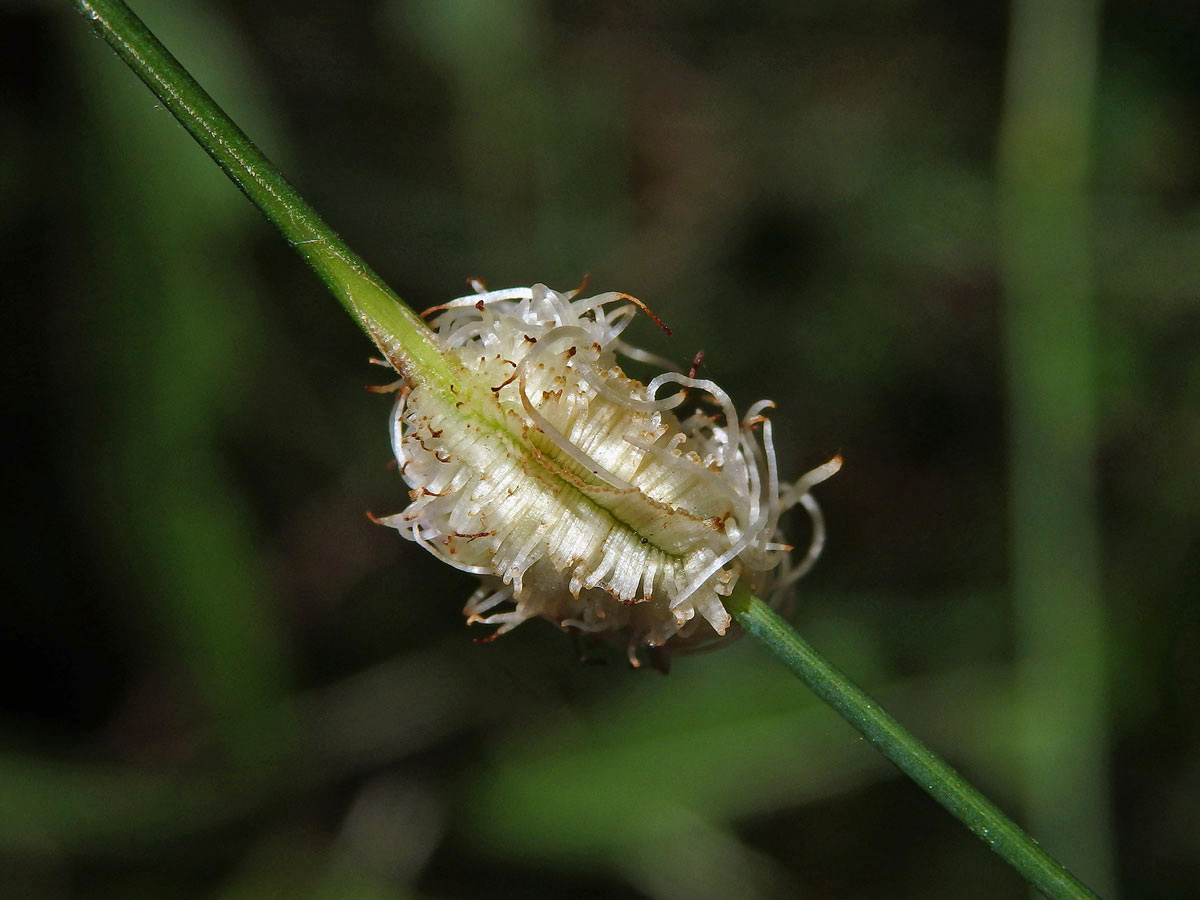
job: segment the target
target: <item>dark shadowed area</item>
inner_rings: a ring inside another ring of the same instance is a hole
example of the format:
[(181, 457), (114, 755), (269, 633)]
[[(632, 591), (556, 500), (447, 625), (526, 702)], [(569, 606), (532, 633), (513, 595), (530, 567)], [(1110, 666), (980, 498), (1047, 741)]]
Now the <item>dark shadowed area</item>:
[[(1140, 2), (706, 2), (141, 0), (134, 8), (349, 243), (417, 310), (465, 293), (471, 276), (494, 288), (540, 283), (632, 292), (674, 329), (670, 339), (645, 318), (630, 330), (634, 342), (685, 364), (695, 355), (741, 407), (770, 396), (782, 474), (793, 477), (841, 452), (846, 467), (817, 491), (830, 527), (825, 557), (798, 587), (792, 618), (801, 632), (1035, 834), (1103, 897), (1175, 898), (1200, 894), (1200, 5)], [(408, 490), (389, 464), (388, 399), (362, 390), (388, 375), (366, 363), (374, 349), (282, 240), (67, 4), (25, 1), (0, 5), (0, 284), (3, 290), (5, 584), (0, 612), (0, 896), (49, 900), (327, 898), (1021, 898), (1024, 883), (749, 640), (674, 661), (670, 675), (628, 669), (621, 647), (588, 646), (538, 620), (484, 646), (460, 614), (474, 582), (367, 519), (405, 506)]]

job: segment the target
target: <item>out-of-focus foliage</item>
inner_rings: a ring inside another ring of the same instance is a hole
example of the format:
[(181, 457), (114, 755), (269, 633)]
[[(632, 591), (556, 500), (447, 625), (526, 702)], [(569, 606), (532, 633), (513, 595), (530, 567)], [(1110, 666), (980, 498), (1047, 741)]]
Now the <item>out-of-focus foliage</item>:
[[(474, 646), (458, 612), (472, 583), (366, 519), (408, 499), (388, 461), (386, 400), (366, 393), (369, 345), (288, 249), (80, 20), (55, 4), (4, 7), (0, 226), (3, 230), (6, 585), (0, 644), (0, 895), (43, 898), (762, 897), (1022, 897), (1022, 883), (750, 643), (676, 661), (669, 677), (625, 670), (620, 652), (582, 647), (609, 666), (581, 665), (571, 639), (535, 622), (489, 646)], [(683, 362), (703, 347), (706, 370), (743, 403), (772, 396), (782, 467), (792, 476), (840, 451), (847, 467), (820, 491), (832, 533), (825, 558), (800, 589), (794, 617), (801, 631), (1019, 818), (1023, 814), (1008, 511), (1007, 425), (995, 174), (1009, 14), (1002, 5), (945, 3), (761, 4), (403, 0), (359, 4), (161, 1), (137, 10), (358, 251), (418, 309), (460, 294), (469, 275), (496, 287), (540, 281), (634, 292), (675, 329), (672, 340), (643, 323), (638, 340)], [(1036, 836), (1087, 880), (1112, 867), (1122, 894), (1166, 898), (1200, 892), (1197, 572), (1200, 566), (1200, 13), (1187, 4), (1119, 2), (1104, 8), (1088, 208), (1099, 408), (1097, 525), (1108, 686), (1100, 691), (1113, 839), (1107, 858), (1073, 859), (1095, 821)]]

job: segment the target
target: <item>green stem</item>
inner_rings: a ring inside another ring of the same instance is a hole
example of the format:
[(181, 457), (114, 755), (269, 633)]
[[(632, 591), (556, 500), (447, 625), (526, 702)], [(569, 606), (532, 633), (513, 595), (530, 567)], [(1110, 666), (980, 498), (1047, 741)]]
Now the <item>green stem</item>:
[(435, 379), (447, 383), (452, 379), (447, 364), (430, 339), (428, 328), (301, 197), (276, 168), (122, 0), (73, 0), (74, 4), (112, 48), (162, 102), (229, 177), (287, 239), (398, 370), (413, 380)]
[(827, 661), (778, 614), (740, 585), (725, 603), (730, 613), (744, 630), (760, 641), (825, 702), (829, 704), (884, 755), (1004, 859), (1044, 896), (1058, 900), (1077, 900), (1097, 897), (956, 771), (879, 706), (877, 702)]

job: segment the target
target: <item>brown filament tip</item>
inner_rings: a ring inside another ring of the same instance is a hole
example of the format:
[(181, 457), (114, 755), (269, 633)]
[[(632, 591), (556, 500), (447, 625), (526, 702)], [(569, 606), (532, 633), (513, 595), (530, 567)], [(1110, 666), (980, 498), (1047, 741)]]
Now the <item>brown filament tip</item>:
[(586, 288), (590, 279), (590, 273), (585, 273), (578, 287), (566, 295), (568, 299), (573, 299), (581, 294)]
[(628, 294), (622, 294), (621, 297), (633, 303), (647, 315), (669, 336), (673, 336), (673, 331), (642, 301)]

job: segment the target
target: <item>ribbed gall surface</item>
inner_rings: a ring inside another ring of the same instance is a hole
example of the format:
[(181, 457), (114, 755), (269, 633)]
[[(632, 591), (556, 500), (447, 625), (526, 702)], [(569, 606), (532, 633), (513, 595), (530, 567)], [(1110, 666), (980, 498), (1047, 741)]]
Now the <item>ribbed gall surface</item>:
[[(615, 361), (616, 351), (651, 363), (659, 360), (620, 341), (620, 335), (642, 305), (625, 294), (608, 293), (585, 299), (538, 285), (462, 297), (434, 310), (438, 344), (461, 368), (462, 376), (448, 389), (424, 382), (402, 391), (392, 418), (392, 443), (413, 502), (403, 512), (380, 520), (457, 568), (479, 575), (484, 582), (466, 604), (467, 621), (495, 625), (500, 635), (531, 617), (540, 616), (567, 630), (618, 633), (633, 653), (639, 646), (690, 645), (725, 635), (731, 620), (721, 601), (742, 577), (761, 595), (778, 595), (816, 559), (822, 536), (819, 513), (807, 489), (837, 469), (836, 459), (792, 485), (779, 486), (766, 400), (754, 405), (740, 421), (726, 393), (711, 382), (669, 371), (645, 384), (625, 376)], [(814, 517), (814, 542), (804, 562), (793, 568), (776, 526), (782, 510), (801, 502)], [(658, 396), (669, 385), (676, 393)]]

